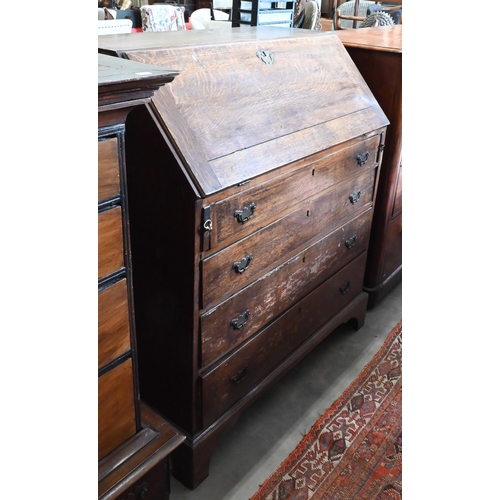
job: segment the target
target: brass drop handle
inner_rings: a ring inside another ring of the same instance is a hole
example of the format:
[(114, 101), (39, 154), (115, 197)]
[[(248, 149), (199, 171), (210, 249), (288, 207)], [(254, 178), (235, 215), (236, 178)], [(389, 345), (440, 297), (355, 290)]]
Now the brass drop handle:
[(237, 384), (239, 384), (245, 376), (247, 372), (248, 365), (245, 365), (239, 372), (230, 379), (232, 383)]
[(256, 208), (256, 204), (255, 202), (251, 202), (248, 206), (242, 206), (244, 207), (240, 210), (236, 210), (233, 215), (236, 219), (237, 217), (238, 222), (243, 224), (244, 223), (251, 219), (253, 215)]
[(345, 244), (348, 249), (351, 249), (355, 244), (357, 240), (357, 235), (353, 235), (353, 236), (345, 241)]
[(248, 319), (250, 315), (250, 310), (246, 310), (246, 311), (242, 313), (237, 317), (233, 319), (232, 319), (230, 323), (234, 330), (240, 330), (248, 321)]
[(235, 262), (232, 267), (235, 269), (236, 273), (240, 274), (244, 272), (249, 267), (250, 263), (253, 259), (253, 254), (251, 253), (246, 256), (246, 257), (242, 258), (239, 262)]
[(345, 285), (340, 287), (339, 290), (343, 295), (345, 295), (349, 289), (351, 285), (351, 283), (349, 280)]
[(369, 156), (369, 152), (365, 152), (364, 154), (360, 155), (357, 156), (357, 162), (359, 166), (365, 165), (367, 161)]
[(361, 196), (361, 190), (359, 190), (349, 195), (349, 199), (352, 204), (354, 204), (359, 201), (359, 200)]

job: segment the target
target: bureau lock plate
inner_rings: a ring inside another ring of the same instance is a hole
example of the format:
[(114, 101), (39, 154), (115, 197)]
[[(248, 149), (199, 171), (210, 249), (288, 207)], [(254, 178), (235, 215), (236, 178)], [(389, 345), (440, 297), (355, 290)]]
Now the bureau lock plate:
[(263, 62), (268, 65), (270, 65), (274, 64), (274, 57), (272, 52), (265, 50), (258, 50), (256, 54), (259, 59)]

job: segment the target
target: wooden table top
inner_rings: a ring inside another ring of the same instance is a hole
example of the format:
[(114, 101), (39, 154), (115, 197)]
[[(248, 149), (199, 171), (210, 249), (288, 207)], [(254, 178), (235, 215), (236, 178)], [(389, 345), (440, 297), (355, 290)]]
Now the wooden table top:
[(376, 50), (380, 51), (402, 53), (402, 25), (366, 28), (338, 30), (335, 32), (345, 46), (350, 47), (363, 48), (369, 50)]

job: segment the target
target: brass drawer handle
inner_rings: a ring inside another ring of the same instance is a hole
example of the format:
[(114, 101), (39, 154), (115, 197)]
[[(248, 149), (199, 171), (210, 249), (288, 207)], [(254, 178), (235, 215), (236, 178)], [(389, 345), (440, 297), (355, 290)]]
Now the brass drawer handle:
[(365, 152), (364, 154), (360, 155), (357, 156), (357, 162), (359, 166), (363, 166), (367, 161), (369, 156), (369, 152)]
[(253, 254), (251, 253), (245, 257), (238, 262), (235, 262), (232, 267), (235, 269), (236, 273), (240, 274), (242, 273), (249, 267), (250, 263), (253, 259)]
[(246, 222), (250, 219), (251, 219), (253, 215), (256, 208), (256, 206), (255, 202), (251, 202), (249, 206), (245, 206), (240, 210), (236, 210), (234, 213), (234, 217), (237, 218), (238, 222), (242, 223), (242, 224)]
[(248, 321), (248, 319), (250, 315), (250, 310), (246, 310), (245, 312), (241, 313), (238, 317), (231, 320), (231, 326), (232, 326), (234, 330), (240, 330)]
[(345, 285), (340, 287), (339, 290), (343, 295), (345, 295), (349, 289), (351, 285), (351, 283), (349, 280)]
[(355, 244), (357, 240), (357, 235), (355, 235), (345, 241), (345, 244), (348, 249), (351, 249)]
[(235, 384), (239, 384), (245, 376), (247, 372), (248, 365), (246, 365), (234, 376), (230, 378), (231, 382)]
[(357, 190), (359, 191), (353, 193), (349, 195), (349, 199), (352, 204), (355, 204), (360, 199), (361, 195), (361, 190)]

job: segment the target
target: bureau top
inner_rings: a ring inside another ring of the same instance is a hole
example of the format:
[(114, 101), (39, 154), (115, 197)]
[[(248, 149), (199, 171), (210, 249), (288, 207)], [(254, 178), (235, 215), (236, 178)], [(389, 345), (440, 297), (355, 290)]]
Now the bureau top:
[(152, 97), (152, 107), (165, 137), (172, 141), (184, 170), (194, 183), (202, 198), (346, 141), (365, 135), (388, 125), (388, 120), (339, 39), (334, 33), (279, 27), (249, 27), (242, 29), (142, 33), (99, 37), (99, 50), (138, 62), (175, 69), (180, 73), (171, 83), (160, 88)]
[(376, 27), (369, 28), (341, 30), (335, 32), (345, 46), (387, 52), (391, 52), (402, 53), (402, 25), (396, 25), (392, 26)]
[[(263, 26), (255, 27), (243, 26), (238, 28), (226, 29), (194, 30), (184, 30), (172, 32), (144, 32), (129, 34), (102, 35), (98, 37), (98, 51), (103, 54), (118, 55), (129, 54), (133, 51), (138, 51), (191, 46), (226, 43), (236, 43), (259, 39), (278, 39), (294, 37), (299, 38), (311, 35), (308, 30), (271, 26)], [(326, 32), (317, 32), (322, 34)]]

